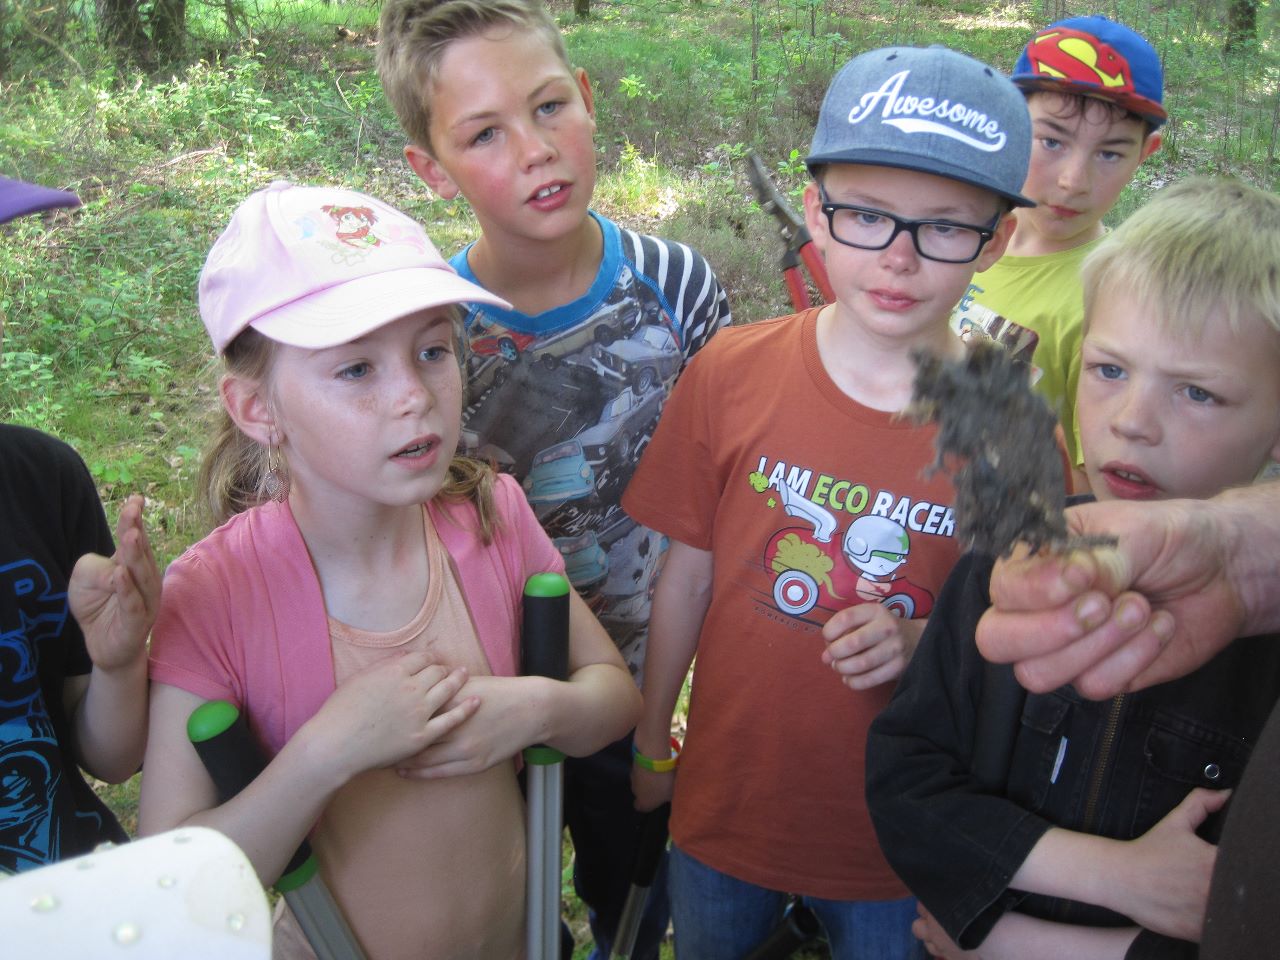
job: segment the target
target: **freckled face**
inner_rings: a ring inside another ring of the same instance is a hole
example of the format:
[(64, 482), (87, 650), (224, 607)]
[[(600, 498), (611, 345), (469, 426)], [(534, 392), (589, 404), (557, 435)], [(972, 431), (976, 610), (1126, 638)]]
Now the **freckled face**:
[(594, 110), (591, 86), (583, 70), (570, 71), (540, 32), (497, 29), (450, 43), (439, 65), (431, 92), (431, 156), (410, 154), (409, 161), (433, 190), (448, 199), (460, 193), (466, 196), (486, 236), (498, 235), (551, 241), (582, 227), (595, 184)]
[(270, 378), (278, 432), (297, 494), (338, 509), (362, 503), (402, 506), (431, 499), (441, 488), (459, 439), (462, 389), (450, 313), (448, 309), (434, 309), (403, 317), (345, 345), (319, 350), (279, 346)]
[(1280, 456), (1280, 335), (1258, 318), (1246, 318), (1237, 334), (1231, 332), (1224, 317), (1207, 319), (1203, 335), (1177, 337), (1161, 331), (1147, 307), (1124, 294), (1104, 290), (1097, 298), (1084, 343), (1077, 407), (1086, 472), (1091, 488), (1100, 499), (1208, 498), (1228, 487), (1250, 483), (1269, 458)]

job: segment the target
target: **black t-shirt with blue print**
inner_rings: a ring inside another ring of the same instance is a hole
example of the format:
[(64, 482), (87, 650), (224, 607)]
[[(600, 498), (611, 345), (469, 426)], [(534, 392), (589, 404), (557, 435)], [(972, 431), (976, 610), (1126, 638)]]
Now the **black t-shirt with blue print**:
[(65, 444), (31, 429), (0, 423), (0, 874), (21, 871), (89, 851), (103, 841), (123, 842), (128, 837), (86, 783), (76, 765), (71, 726), (63, 708), (63, 685), (67, 677), (88, 674), (92, 668), (80, 630), (68, 609), (67, 582), (76, 560), (88, 551), (110, 555), (114, 549), (109, 528), (89, 472), (77, 454)]

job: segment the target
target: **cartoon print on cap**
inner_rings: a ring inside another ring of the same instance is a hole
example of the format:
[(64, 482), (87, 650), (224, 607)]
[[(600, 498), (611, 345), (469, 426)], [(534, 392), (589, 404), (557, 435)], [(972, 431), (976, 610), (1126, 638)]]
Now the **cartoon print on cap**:
[(367, 246), (379, 246), (383, 241), (371, 231), (377, 219), (372, 209), (367, 207), (325, 205), (320, 208), (331, 217), (337, 226), (336, 234), (337, 240), (354, 247)]

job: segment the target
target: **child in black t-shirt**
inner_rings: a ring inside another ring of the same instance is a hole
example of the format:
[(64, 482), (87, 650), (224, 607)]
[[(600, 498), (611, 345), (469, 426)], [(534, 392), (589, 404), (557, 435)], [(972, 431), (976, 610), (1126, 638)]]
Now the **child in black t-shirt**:
[[(110, 783), (124, 781), (140, 767), (147, 731), (146, 640), (159, 603), (160, 579), (142, 521), (143, 497), (132, 496), (122, 508), (116, 528), (117, 549), (88, 469), (71, 447), (33, 429), (0, 423), (0, 784), (0, 873), (13, 873), (86, 852), (104, 841), (126, 841), (127, 835), (81, 776), (79, 766)], [(74, 195), (0, 177), (0, 224), (22, 215), (80, 203)]]

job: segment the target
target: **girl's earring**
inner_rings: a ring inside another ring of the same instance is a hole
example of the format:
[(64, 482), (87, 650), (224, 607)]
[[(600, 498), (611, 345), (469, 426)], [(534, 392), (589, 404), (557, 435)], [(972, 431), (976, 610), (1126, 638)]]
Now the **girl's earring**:
[(273, 433), (268, 449), (268, 469), (263, 481), (263, 490), (270, 499), (277, 503), (282, 503), (289, 497), (291, 483), (287, 468), (278, 451)]

